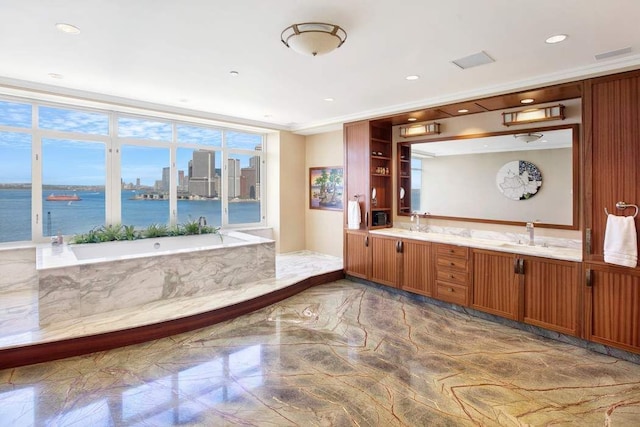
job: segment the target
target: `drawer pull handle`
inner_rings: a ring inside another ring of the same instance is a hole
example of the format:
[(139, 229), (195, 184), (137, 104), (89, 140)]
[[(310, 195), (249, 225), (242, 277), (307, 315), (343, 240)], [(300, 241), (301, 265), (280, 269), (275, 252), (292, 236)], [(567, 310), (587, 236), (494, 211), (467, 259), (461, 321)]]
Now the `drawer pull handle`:
[(450, 262), (450, 266), (455, 266), (455, 263), (454, 262)]

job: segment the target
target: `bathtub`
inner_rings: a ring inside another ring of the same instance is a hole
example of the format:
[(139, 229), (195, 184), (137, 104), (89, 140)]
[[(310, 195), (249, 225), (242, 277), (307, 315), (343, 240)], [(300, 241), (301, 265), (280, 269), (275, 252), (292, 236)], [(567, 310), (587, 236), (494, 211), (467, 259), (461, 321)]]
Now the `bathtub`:
[(227, 232), (221, 236), (212, 234), (158, 238), (90, 244), (53, 246), (40, 244), (36, 251), (36, 268), (38, 272), (40, 325), (44, 325), (146, 304), (151, 302), (170, 299), (207, 296), (231, 288), (236, 289), (266, 279), (275, 277), (275, 244), (273, 240), (238, 232)]

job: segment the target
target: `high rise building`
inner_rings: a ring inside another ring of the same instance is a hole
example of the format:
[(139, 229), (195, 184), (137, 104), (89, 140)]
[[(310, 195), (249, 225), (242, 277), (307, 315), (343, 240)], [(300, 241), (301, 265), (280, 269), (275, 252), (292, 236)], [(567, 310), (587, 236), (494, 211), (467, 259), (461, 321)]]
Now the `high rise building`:
[(162, 186), (161, 191), (168, 192), (170, 189), (170, 167), (164, 167), (162, 170)]
[(238, 159), (228, 158), (228, 169), (227, 173), (228, 181), (228, 193), (227, 197), (231, 199), (241, 196), (241, 175), (240, 160)]
[(215, 185), (215, 152), (211, 151), (199, 150), (193, 152), (193, 156), (191, 161), (189, 161), (189, 168), (188, 187), (190, 195), (196, 195), (204, 197), (217, 197), (218, 195)]

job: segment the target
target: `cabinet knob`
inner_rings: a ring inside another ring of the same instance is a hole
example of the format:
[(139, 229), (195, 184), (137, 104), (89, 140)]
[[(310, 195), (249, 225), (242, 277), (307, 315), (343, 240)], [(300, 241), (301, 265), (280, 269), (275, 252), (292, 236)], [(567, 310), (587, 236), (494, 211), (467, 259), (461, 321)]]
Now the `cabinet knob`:
[(455, 266), (455, 263), (454, 262), (450, 262), (450, 266)]
[(452, 254), (455, 252), (453, 251), (455, 250), (451, 249), (448, 251)]
[(453, 288), (449, 288), (448, 291), (450, 292), (454, 292), (454, 289)]
[(449, 278), (453, 279), (455, 277), (452, 273), (451, 275), (450, 273)]

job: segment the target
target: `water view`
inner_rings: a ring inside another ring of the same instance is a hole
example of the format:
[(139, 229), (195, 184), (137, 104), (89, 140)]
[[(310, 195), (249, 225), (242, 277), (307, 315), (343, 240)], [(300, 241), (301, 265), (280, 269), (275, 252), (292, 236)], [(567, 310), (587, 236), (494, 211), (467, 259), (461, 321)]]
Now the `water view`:
[[(83, 233), (105, 223), (105, 191), (77, 191), (68, 194), (77, 194), (81, 201), (47, 201), (46, 199), (52, 192), (43, 189), (43, 235), (55, 235), (59, 231), (66, 235)], [(31, 240), (31, 189), (0, 189), (0, 242)], [(133, 200), (135, 192), (123, 190), (121, 194), (122, 211), (122, 223), (126, 225), (134, 225), (139, 228), (143, 228), (153, 223), (164, 224), (169, 223), (169, 200)], [(201, 200), (178, 200), (178, 224), (191, 220), (196, 220), (201, 216), (205, 216), (209, 225), (216, 226), (221, 225), (222, 209), (220, 200), (205, 199)], [(260, 222), (260, 201), (243, 201), (229, 202), (229, 222), (233, 224), (252, 223)]]

